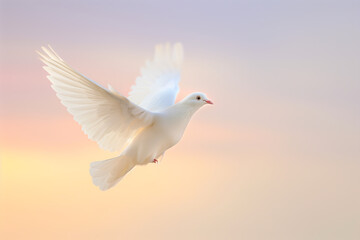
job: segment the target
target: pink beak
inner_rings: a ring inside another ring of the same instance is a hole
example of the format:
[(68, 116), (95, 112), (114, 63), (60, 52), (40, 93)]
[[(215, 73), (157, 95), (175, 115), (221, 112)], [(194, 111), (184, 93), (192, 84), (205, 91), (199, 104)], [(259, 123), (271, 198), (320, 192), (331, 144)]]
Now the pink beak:
[(209, 100), (206, 100), (204, 101), (208, 104), (213, 104), (213, 102)]

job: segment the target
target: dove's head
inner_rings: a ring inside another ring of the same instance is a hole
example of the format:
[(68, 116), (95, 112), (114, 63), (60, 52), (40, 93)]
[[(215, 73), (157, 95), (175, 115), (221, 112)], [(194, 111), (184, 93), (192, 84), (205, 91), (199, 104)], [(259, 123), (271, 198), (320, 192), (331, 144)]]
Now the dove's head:
[(204, 105), (207, 104), (213, 104), (213, 102), (209, 100), (205, 94), (203, 93), (197, 92), (189, 95), (183, 100), (184, 102), (185, 103), (195, 108), (199, 108)]

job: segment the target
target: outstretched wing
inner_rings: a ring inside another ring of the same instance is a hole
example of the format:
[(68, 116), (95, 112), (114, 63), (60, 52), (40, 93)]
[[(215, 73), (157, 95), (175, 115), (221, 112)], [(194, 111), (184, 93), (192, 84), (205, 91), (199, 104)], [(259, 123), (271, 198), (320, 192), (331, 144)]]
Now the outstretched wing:
[(49, 73), (48, 78), (51, 82), (52, 86), (61, 102), (73, 116), (76, 121), (82, 126), (83, 131), (87, 134), (89, 138), (96, 141), (100, 147), (106, 150), (113, 151), (120, 150), (130, 142), (139, 130), (153, 123), (154, 118), (152, 113), (138, 106), (130, 101), (125, 97), (116, 92), (112, 89), (108, 90), (69, 67), (57, 54), (49, 45), (49, 49), (42, 47), (44, 54), (39, 53), (41, 60), (47, 65), (43, 68)]
[(141, 76), (136, 79), (136, 84), (132, 86), (131, 91), (129, 94), (129, 100), (150, 111), (160, 111), (174, 104), (179, 88), (178, 84), (180, 80), (180, 73), (183, 60), (183, 48), (180, 42), (173, 45), (175, 46), (170, 46), (170, 44), (161, 45), (157, 45), (155, 49), (155, 55), (153, 60), (147, 62), (145, 67), (141, 69)]

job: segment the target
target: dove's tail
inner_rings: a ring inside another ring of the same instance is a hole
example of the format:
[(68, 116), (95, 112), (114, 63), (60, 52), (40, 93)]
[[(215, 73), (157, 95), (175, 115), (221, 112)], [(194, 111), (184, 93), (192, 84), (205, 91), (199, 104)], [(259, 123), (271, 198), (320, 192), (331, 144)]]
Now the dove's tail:
[(114, 158), (101, 161), (92, 162), (90, 165), (90, 174), (92, 178), (93, 183), (100, 188), (100, 190), (104, 191), (116, 185), (135, 165), (131, 158), (123, 155)]

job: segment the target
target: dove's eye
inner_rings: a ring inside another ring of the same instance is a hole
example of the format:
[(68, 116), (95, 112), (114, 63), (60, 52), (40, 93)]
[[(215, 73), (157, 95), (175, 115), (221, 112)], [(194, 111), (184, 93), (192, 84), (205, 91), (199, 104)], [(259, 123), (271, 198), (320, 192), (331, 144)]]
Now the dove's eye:
[(199, 100), (202, 98), (199, 96), (198, 95), (196, 99)]

